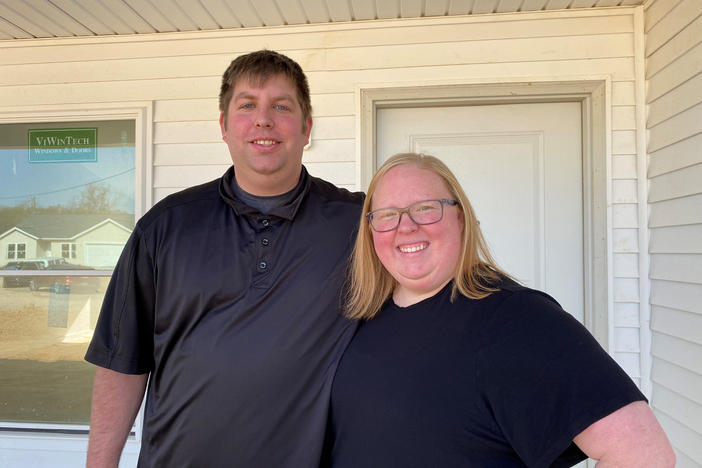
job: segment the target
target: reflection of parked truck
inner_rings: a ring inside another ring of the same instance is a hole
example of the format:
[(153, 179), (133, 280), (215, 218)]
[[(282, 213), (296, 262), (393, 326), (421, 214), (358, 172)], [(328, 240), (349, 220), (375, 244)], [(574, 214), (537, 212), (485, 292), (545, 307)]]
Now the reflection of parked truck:
[[(31, 277), (29, 288), (35, 291), (44, 288), (53, 288), (65, 286), (71, 289), (88, 289), (94, 291), (99, 290), (100, 278), (95, 276), (82, 276), (64, 275), (56, 276), (38, 275)], [(45, 270), (94, 270), (91, 267), (66, 263), (60, 263), (56, 264), (50, 265)]]
[(67, 263), (64, 258), (55, 258), (40, 258), (9, 262), (4, 268), (7, 270), (30, 270), (46, 272), (48, 270), (76, 270), (77, 275), (57, 275), (45, 274), (30, 276), (3, 276), (3, 287), (29, 287), (29, 289), (35, 291), (46, 288), (51, 289), (61, 289), (65, 292), (66, 288), (98, 290), (100, 286), (100, 278), (93, 276), (84, 276), (80, 275), (80, 270), (93, 270), (93, 268), (87, 266)]
[[(4, 276), (2, 281), (3, 287), (7, 288), (16, 287), (25, 287), (30, 285), (31, 277), (29, 276)], [(12, 261), (3, 267), (4, 270), (35, 270), (43, 268), (38, 262), (22, 261)]]

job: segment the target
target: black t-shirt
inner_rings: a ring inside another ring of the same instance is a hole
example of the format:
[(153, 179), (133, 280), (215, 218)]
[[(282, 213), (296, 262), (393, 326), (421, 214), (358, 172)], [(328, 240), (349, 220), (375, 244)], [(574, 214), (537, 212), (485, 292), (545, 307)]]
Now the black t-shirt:
[(341, 291), (346, 265), (360, 214), (362, 197), (308, 175), (303, 168), (301, 191), (291, 202), (264, 215), (236, 199), (231, 192), (232, 170), (224, 178), (167, 197), (140, 219), (115, 269), (86, 359), (92, 363), (124, 373), (150, 373), (139, 467), (318, 467), (333, 375), (341, 354), (353, 334), (355, 324), (341, 317)]
[(580, 323), (565, 312), (548, 295), (505, 281), (501, 290), (482, 300), (472, 300), (460, 295), (451, 303), (451, 283), (435, 296), (406, 308), (397, 307), (390, 299), (375, 318), (361, 324), (340, 363), (333, 386), (325, 465), (337, 468), (367, 468), (395, 466), (406, 468), (525, 467), (570, 466), (587, 457), (571, 442), (573, 438), (594, 422), (631, 402), (645, 399), (632, 381), (599, 345)]

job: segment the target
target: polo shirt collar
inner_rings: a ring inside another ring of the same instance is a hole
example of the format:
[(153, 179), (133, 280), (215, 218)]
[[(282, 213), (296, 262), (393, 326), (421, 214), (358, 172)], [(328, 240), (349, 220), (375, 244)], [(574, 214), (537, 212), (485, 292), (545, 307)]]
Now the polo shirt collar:
[[(300, 179), (295, 189), (296, 193), (290, 202), (285, 205), (274, 208), (268, 214), (268, 216), (275, 216), (292, 221), (310, 188), (311, 178), (303, 165), (302, 167)], [(262, 213), (256, 209), (242, 202), (234, 193), (232, 189), (232, 185), (234, 176), (234, 168), (232, 165), (220, 180), (219, 187), (219, 191), (220, 195), (225, 202), (232, 207), (237, 215), (246, 216), (262, 216)]]

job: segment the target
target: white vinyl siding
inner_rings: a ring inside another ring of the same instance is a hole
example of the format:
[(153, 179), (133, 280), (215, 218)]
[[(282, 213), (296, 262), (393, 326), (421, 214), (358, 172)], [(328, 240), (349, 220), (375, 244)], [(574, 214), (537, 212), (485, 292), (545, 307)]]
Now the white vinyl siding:
[(650, 234), (649, 250), (650, 254), (652, 351), (652, 405), (675, 449), (679, 468), (702, 467), (702, 163), (702, 39), (702, 3), (698, 0), (657, 0), (647, 3), (645, 14), (648, 127)]
[(6, 43), (0, 68), (0, 101), (6, 106), (31, 106), (92, 103), (108, 101), (154, 101), (153, 198), (156, 202), (170, 193), (220, 176), (231, 162), (219, 130), (217, 97), (222, 72), (235, 56), (264, 47), (285, 53), (301, 63), (310, 80), (314, 118), (311, 147), (304, 153), (304, 162), (310, 172), (350, 189), (359, 189), (359, 169), (356, 120), (358, 87), (422, 81), (430, 84), (583, 79), (609, 79), (611, 83), (611, 159), (607, 164), (611, 169), (613, 296), (613, 355), (639, 384), (642, 376), (639, 349), (639, 322), (631, 315), (640, 302), (639, 269), (637, 263), (639, 230), (644, 227), (639, 217), (637, 154), (636, 91), (634, 8), (611, 9), (359, 22), (351, 24), (294, 25), (278, 28), (126, 36), (59, 39)]

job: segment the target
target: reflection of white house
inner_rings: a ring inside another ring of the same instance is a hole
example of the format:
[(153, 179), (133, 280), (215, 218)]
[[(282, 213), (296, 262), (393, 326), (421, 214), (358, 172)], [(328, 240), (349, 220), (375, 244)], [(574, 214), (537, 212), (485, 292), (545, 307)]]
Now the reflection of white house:
[(0, 254), (4, 262), (40, 257), (62, 257), (69, 263), (85, 265), (99, 269), (109, 269), (113, 268), (134, 226), (134, 216), (125, 214), (32, 214), (4, 233), (0, 234)]

